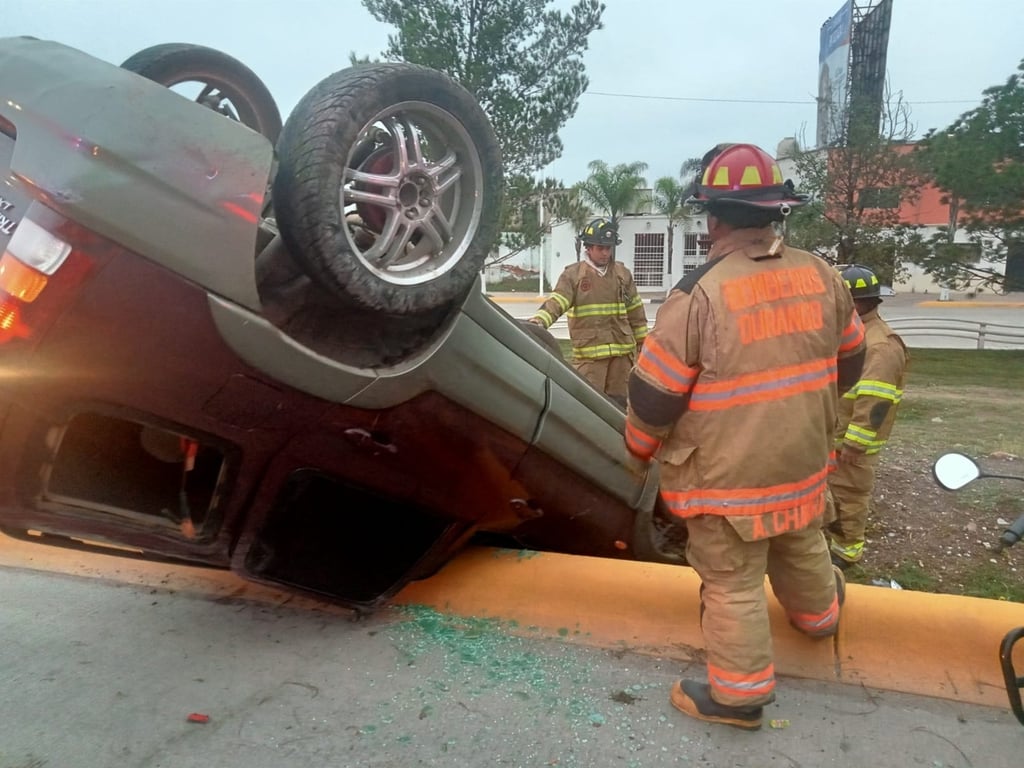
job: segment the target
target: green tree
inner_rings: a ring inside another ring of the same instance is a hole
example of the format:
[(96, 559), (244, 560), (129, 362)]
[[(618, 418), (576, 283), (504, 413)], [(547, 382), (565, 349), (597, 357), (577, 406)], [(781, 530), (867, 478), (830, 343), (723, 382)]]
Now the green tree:
[[(659, 177), (655, 182), (651, 201), (655, 210), (667, 218), (667, 256), (670, 271), (674, 253), (674, 230), (677, 223), (684, 218), (687, 212), (684, 200), (687, 193), (687, 185), (671, 176)], [(687, 167), (685, 163), (680, 170), (682, 176), (685, 177)]]
[(688, 158), (681, 163), (679, 171), (679, 177), (685, 186), (686, 197), (688, 197), (696, 191), (695, 186), (700, 180), (699, 175), (703, 168), (703, 162), (702, 158)]
[[(565, 188), (559, 180), (548, 178), (538, 182), (527, 176), (518, 176), (506, 180), (508, 195), (514, 203), (505, 205), (502, 243), (505, 247), (505, 252), (489, 261), (489, 265), (504, 262), (524, 251), (541, 244), (543, 236), (551, 233), (552, 227), (562, 222), (570, 222), (576, 231), (580, 230), (590, 218), (589, 208), (581, 201), (575, 188)], [(577, 259), (580, 250), (577, 245)]]
[(564, 149), (558, 132), (576, 112), (578, 100), (589, 84), (582, 59), (591, 33), (602, 27), (601, 18), (605, 5), (597, 0), (579, 0), (565, 12), (551, 9), (552, 0), (362, 0), (365, 7), (379, 21), (393, 25), (397, 31), (389, 37), (385, 58), (423, 64), (447, 73), (471, 92), (489, 115), (502, 147), (506, 172), (511, 176), (530, 175), (559, 157)]
[(618, 225), (622, 215), (643, 199), (643, 190), (647, 183), (643, 175), (648, 165), (642, 162), (619, 164), (612, 167), (600, 160), (595, 160), (588, 163), (589, 177), (575, 186), (581, 200), (593, 210), (607, 215), (614, 224)]
[[(549, 179), (535, 181), (534, 173), (559, 157), (564, 149), (558, 132), (576, 112), (578, 100), (589, 84), (582, 60), (591, 33), (602, 28), (601, 17), (606, 6), (598, 0), (579, 0), (564, 12), (550, 9), (553, 0), (362, 0), (365, 7), (378, 20), (396, 27), (382, 56), (387, 60), (407, 61), (442, 70), (470, 91), (488, 114), (502, 148), (506, 185), (502, 242), (508, 251), (493, 264), (540, 243), (549, 225), (537, 214), (562, 183)], [(353, 64), (367, 59), (351, 56)]]
[[(1024, 64), (1022, 60), (1017, 71), (1004, 84), (986, 89), (980, 105), (961, 116), (947, 128), (927, 134), (917, 153), (921, 166), (943, 193), (943, 201), (950, 205), (950, 214), (945, 231), (933, 240), (930, 252), (919, 262), (925, 270), (950, 287), (959, 288), (975, 285), (1002, 287), (1008, 290), (1024, 290)], [(1004, 270), (977, 263), (982, 254), (992, 263), (1005, 262)], [(953, 241), (960, 228), (965, 231), (970, 242), (962, 245)]]
[[(634, 207), (638, 203), (646, 200), (643, 188), (647, 186), (643, 174), (648, 164), (641, 162), (618, 164), (611, 168), (602, 160), (593, 160), (588, 165), (590, 173), (587, 179), (576, 184), (574, 189), (580, 201), (591, 210), (605, 214), (618, 227), (622, 214)], [(576, 245), (576, 256), (579, 261), (581, 244), (577, 238)]]
[(871, 267), (886, 283), (901, 276), (903, 262), (916, 260), (921, 254), (921, 238), (916, 229), (900, 222), (900, 209), (918, 200), (922, 183), (909, 140), (914, 132), (902, 94), (885, 94), (880, 115), (872, 111), (866, 120), (854, 114), (849, 115), (844, 144), (809, 150), (798, 150), (794, 156), (800, 191), (810, 195), (810, 203), (792, 213), (787, 222), (790, 242), (836, 263), (858, 263)]
[[(591, 218), (591, 211), (588, 205), (582, 201), (578, 192), (575, 188), (562, 190), (551, 199), (551, 225), (563, 222), (568, 222), (575, 233), (581, 232)], [(576, 260), (579, 261), (581, 252), (581, 243), (577, 237), (574, 244)]]

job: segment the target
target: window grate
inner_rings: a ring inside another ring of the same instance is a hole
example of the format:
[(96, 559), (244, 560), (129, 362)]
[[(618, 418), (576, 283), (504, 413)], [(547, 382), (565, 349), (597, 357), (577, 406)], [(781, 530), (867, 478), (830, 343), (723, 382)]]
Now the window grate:
[(634, 263), (633, 276), (637, 287), (660, 288), (663, 284), (665, 266), (664, 261), (665, 237), (664, 233), (642, 233), (634, 235)]
[(683, 238), (683, 274), (685, 275), (693, 271), (706, 262), (706, 257), (710, 246), (710, 242), (707, 236), (699, 233), (684, 233)]

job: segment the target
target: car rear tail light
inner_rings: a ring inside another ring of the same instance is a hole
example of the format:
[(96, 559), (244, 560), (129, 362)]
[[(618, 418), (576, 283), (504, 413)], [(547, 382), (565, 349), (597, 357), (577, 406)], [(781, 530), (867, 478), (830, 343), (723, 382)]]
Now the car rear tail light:
[(47, 286), (49, 280), (65, 262), (72, 250), (70, 244), (50, 232), (26, 216), (20, 220), (0, 259), (0, 344), (29, 335), (32, 323), (27, 317), (23, 319), (27, 306), (36, 300)]
[(27, 266), (6, 251), (0, 259), (0, 290), (12, 297), (26, 303), (34, 301), (46, 286), (47, 277), (40, 272)]
[(19, 223), (6, 249), (4, 257), (9, 255), (24, 265), (45, 275), (52, 275), (64, 262), (71, 251), (71, 246), (28, 218), (23, 218)]
[(0, 303), (0, 331), (6, 332), (12, 330), (18, 323), (19, 315), (18, 308), (10, 298)]
[(22, 310), (17, 301), (9, 297), (4, 297), (0, 304), (0, 345), (16, 338), (24, 338), (30, 335), (29, 329), (22, 318)]

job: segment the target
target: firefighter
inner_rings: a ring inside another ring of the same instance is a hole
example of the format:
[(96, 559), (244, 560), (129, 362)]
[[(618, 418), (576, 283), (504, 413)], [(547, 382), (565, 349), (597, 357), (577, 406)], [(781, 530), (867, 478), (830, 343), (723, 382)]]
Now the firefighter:
[(863, 558), (865, 543), (865, 528), (870, 506), (879, 454), (889, 437), (903, 393), (909, 356), (902, 340), (878, 314), (883, 295), (892, 295), (891, 289), (882, 285), (873, 270), (860, 265), (849, 265), (842, 269), (841, 276), (848, 287), (865, 328), (867, 346), (864, 367), (860, 380), (841, 398), (839, 406), (839, 424), (836, 440), (837, 469), (829, 478), (830, 502), (826, 517), (832, 562), (843, 569)]
[(764, 582), (765, 575), (794, 628), (815, 639), (835, 634), (845, 587), (842, 572), (831, 565), (822, 522), (839, 395), (858, 380), (864, 355), (864, 331), (850, 295), (836, 270), (815, 255), (786, 246), (780, 232), (788, 212), (805, 202), (769, 155), (751, 144), (731, 144), (708, 154), (700, 183), (688, 203), (706, 211), (711, 247), (706, 264), (682, 278), (661, 307), (629, 380), (625, 440), (630, 462), (641, 467), (652, 458), (659, 463), (662, 501), (689, 529), (686, 558), (701, 577), (701, 622), (707, 654), (707, 681), (679, 680), (671, 688), (670, 703), (692, 718), (750, 729), (761, 728), (763, 705), (774, 700), (775, 674)]
[(529, 320), (548, 329), (564, 312), (568, 315), (568, 327), (573, 350), (572, 365), (590, 384), (625, 407), (628, 376), (636, 358), (636, 350), (648, 333), (646, 313), (631, 273), (625, 266), (613, 259), (613, 248), (621, 243), (614, 223), (602, 217), (590, 222), (578, 236), (584, 247), (585, 258), (566, 267), (558, 279), (553, 292)]

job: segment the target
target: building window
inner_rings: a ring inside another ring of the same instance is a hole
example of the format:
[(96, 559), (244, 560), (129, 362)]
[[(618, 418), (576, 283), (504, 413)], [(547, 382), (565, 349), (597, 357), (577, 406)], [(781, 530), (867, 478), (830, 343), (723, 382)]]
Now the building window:
[(707, 235), (699, 233), (684, 233), (683, 238), (683, 272), (684, 276), (693, 271), (706, 262), (706, 257), (710, 246), (710, 242)]
[(633, 274), (635, 283), (639, 287), (651, 287), (660, 288), (663, 284), (665, 237), (664, 233), (642, 233), (634, 235), (634, 263)]
[(886, 209), (894, 209), (899, 207), (901, 194), (899, 188), (866, 188), (859, 191), (858, 198), (858, 202), (861, 208)]

